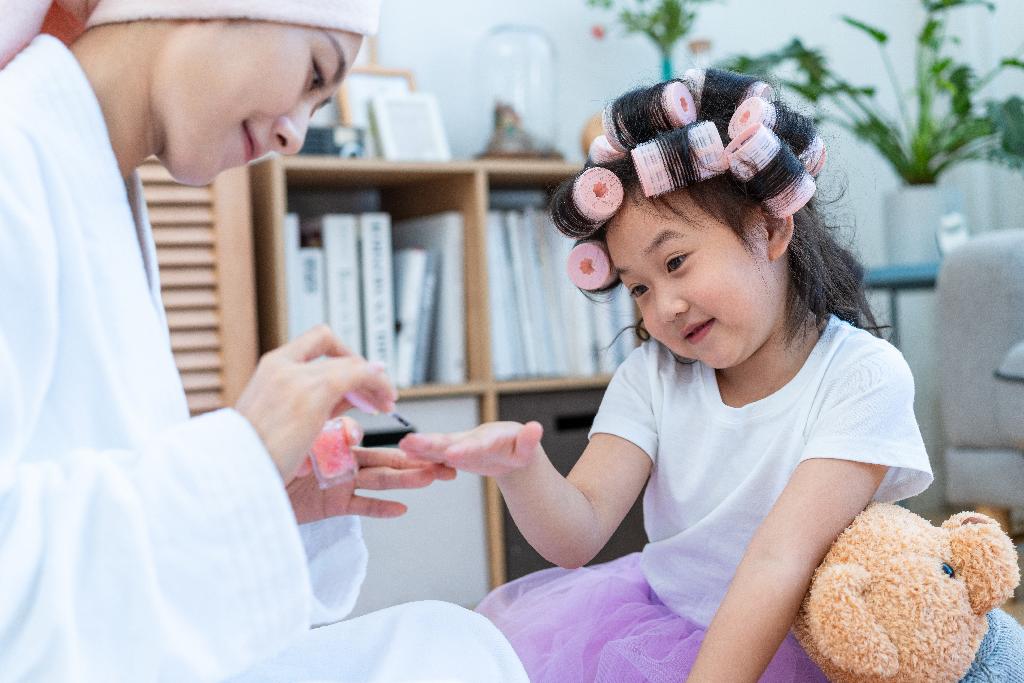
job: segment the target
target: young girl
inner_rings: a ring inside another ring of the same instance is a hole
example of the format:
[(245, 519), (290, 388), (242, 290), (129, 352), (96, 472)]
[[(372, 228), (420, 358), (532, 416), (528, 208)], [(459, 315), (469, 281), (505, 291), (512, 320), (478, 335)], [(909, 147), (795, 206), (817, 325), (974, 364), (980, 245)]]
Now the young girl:
[[(495, 478), (516, 523), (537, 552), (561, 567), (542, 571), (497, 589), (478, 607), (508, 635), (534, 681), (789, 681), (825, 680), (788, 634), (816, 566), (834, 539), (871, 500), (892, 501), (918, 494), (933, 478), (913, 411), (913, 378), (899, 351), (867, 330), (875, 324), (861, 290), (861, 270), (850, 252), (840, 246), (811, 196), (826, 153), (811, 121), (774, 100), (769, 86), (750, 77), (712, 70), (625, 94), (605, 110), (605, 136), (595, 141), (587, 170), (555, 191), (552, 220), (565, 233), (580, 240), (569, 259), (570, 275), (588, 291), (625, 287), (639, 306), (644, 341), (614, 374), (592, 428), (589, 443), (568, 477), (558, 474), (542, 448), (540, 424), (493, 423), (460, 434), (409, 434), (399, 446), (408, 453)], [(582, 569), (605, 544), (645, 485), (644, 516), (649, 541), (641, 553)]]
[(481, 615), (438, 603), (405, 606), (312, 630), (309, 626), (343, 619), (355, 602), (367, 562), (357, 515), (396, 516), (404, 505), (355, 495), (354, 489), (417, 488), (454, 473), (432, 463), (411, 462), (394, 449), (355, 449), (362, 468), (355, 483), (321, 491), (305, 465), (310, 446), (328, 418), (350, 409), (353, 390), (379, 410), (392, 410), (396, 393), (382, 369), (347, 351), (323, 326), (264, 356), (235, 406), (190, 419), (164, 316), (154, 240), (135, 168), (156, 155), (177, 180), (198, 185), (270, 151), (288, 155), (300, 149), (312, 111), (334, 95), (363, 38), (377, 28), (377, 0), (61, 0), (68, 17), (89, 17), (89, 28), (69, 47), (52, 37), (8, 32), (12, 25), (38, 29), (50, 2), (18, 1), (13, 25), (0, 17), (0, 56), (15, 54), (0, 72), (0, 582), (0, 679), (14, 681), (214, 681), (248, 670), (247, 680), (525, 680), (506, 639)]

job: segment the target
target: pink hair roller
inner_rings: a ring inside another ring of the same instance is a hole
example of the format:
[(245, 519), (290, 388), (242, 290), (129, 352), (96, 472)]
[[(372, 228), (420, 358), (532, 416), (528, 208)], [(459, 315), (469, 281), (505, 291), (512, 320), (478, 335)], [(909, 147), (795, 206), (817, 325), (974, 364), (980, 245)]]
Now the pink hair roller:
[[(746, 182), (765, 169), (781, 151), (781, 142), (773, 132), (760, 123), (755, 123), (730, 142), (726, 149), (732, 174), (742, 182)], [(775, 217), (785, 217), (792, 216), (810, 200), (817, 189), (813, 179), (808, 173), (804, 172), (777, 195), (765, 199), (761, 204)]]
[(798, 157), (810, 175), (814, 177), (818, 176), (823, 168), (826, 160), (827, 154), (826, 148), (824, 142), (820, 136), (815, 135), (809, 145)]
[(730, 163), (730, 169), (733, 175), (743, 182), (747, 182), (766, 167), (775, 157), (779, 153), (781, 144), (777, 136), (769, 129), (760, 123), (754, 123), (731, 140), (725, 151)]
[(662, 107), (668, 118), (674, 127), (678, 128), (696, 121), (696, 107), (693, 96), (688, 87), (680, 81), (672, 81), (662, 90)]
[(699, 114), (703, 89), (705, 78), (705, 70), (692, 68), (685, 71), (681, 79), (687, 87), (694, 101), (695, 109), (695, 113)]
[(616, 277), (612, 270), (610, 257), (603, 243), (596, 241), (586, 241), (575, 246), (570, 253), (567, 265), (567, 270), (570, 280), (579, 288), (586, 291), (594, 291), (603, 289), (611, 285)]
[(768, 198), (762, 203), (769, 213), (778, 218), (786, 218), (792, 216), (807, 204), (816, 192), (816, 184), (813, 178), (807, 173), (803, 173), (796, 182), (791, 185), (784, 191), (778, 195)]
[(609, 142), (605, 135), (600, 135), (593, 140), (589, 149), (589, 156), (592, 161), (599, 164), (606, 164), (625, 157), (625, 152), (615, 149)]
[(760, 81), (756, 81), (749, 86), (745, 92), (744, 99), (748, 99), (752, 97), (759, 97), (765, 100), (772, 100), (774, 97), (774, 89), (767, 83)]
[(730, 138), (735, 138), (755, 123), (760, 123), (770, 129), (774, 129), (776, 118), (776, 108), (770, 101), (758, 96), (753, 96), (743, 101), (730, 120), (728, 127), (728, 134)]
[(587, 169), (578, 176), (574, 184), (572, 193), (573, 201), (578, 211), (590, 222), (596, 224), (602, 223), (610, 218), (620, 207), (623, 199), (624, 193), (621, 181), (611, 170), (598, 166)]
[(612, 120), (612, 105), (607, 105), (602, 112), (602, 124), (606, 140), (614, 150), (624, 153), (628, 151), (627, 148), (617, 136), (615, 130), (615, 126)]
[[(690, 127), (687, 133), (691, 157), (697, 170), (698, 182), (720, 174), (729, 168), (727, 155), (716, 126), (710, 121), (703, 121)], [(677, 184), (669, 172), (663, 149), (656, 140), (639, 146), (632, 150), (633, 161), (645, 196), (654, 197), (678, 189)]]

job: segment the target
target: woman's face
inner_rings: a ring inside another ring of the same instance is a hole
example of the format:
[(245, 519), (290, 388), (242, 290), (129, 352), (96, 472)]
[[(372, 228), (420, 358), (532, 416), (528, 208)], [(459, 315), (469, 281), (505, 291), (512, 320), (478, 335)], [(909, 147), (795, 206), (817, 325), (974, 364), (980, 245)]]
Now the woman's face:
[(339, 83), (354, 60), (363, 37), (353, 33), (262, 22), (187, 22), (173, 32), (154, 66), (151, 104), (162, 143), (159, 158), (178, 181), (195, 185), (207, 184), (224, 169), (241, 166), (272, 151), (294, 155), (302, 146), (311, 115), (335, 94)]

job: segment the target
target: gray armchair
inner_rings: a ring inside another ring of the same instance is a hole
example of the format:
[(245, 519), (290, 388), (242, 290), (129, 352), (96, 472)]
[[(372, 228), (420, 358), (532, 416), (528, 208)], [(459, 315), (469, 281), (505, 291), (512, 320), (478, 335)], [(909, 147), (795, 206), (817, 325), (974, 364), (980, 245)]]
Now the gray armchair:
[(946, 256), (939, 272), (937, 287), (937, 340), (941, 414), (946, 438), (946, 499), (953, 505), (982, 510), (1000, 520), (1009, 532), (1009, 509), (1024, 508), (1024, 230), (1006, 230), (982, 234)]

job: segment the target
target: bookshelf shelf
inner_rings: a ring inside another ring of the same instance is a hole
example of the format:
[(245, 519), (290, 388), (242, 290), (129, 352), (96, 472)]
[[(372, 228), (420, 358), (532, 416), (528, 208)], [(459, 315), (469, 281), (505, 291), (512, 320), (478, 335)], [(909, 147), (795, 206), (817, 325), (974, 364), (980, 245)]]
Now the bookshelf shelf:
[(503, 395), (525, 393), (533, 393), (574, 390), (602, 389), (606, 387), (611, 378), (611, 374), (588, 377), (565, 377), (534, 379), (498, 382), (495, 386), (496, 392)]
[[(481, 421), (497, 420), (500, 398), (521, 394), (564, 391), (589, 391), (606, 387), (611, 375), (496, 381), (492, 369), (486, 237), (490, 191), (497, 189), (548, 189), (579, 171), (579, 166), (565, 162), (484, 160), (441, 163), (408, 163), (312, 156), (268, 159), (250, 168), (260, 346), (263, 353), (287, 342), (287, 323), (283, 228), (290, 193), (344, 191), (370, 189), (380, 192), (380, 208), (398, 220), (452, 210), (462, 213), (464, 226), (464, 269), (466, 324), (467, 383), (454, 385), (420, 385), (400, 390), (400, 399), (477, 397)], [(503, 507), (497, 487), (489, 480), (486, 487), (485, 506), (490, 583), (497, 586), (505, 581)]]
[(452, 385), (430, 384), (407, 387), (399, 390), (399, 400), (434, 398), (464, 396), (483, 396), (489, 388), (486, 382), (471, 382), (462, 384)]

